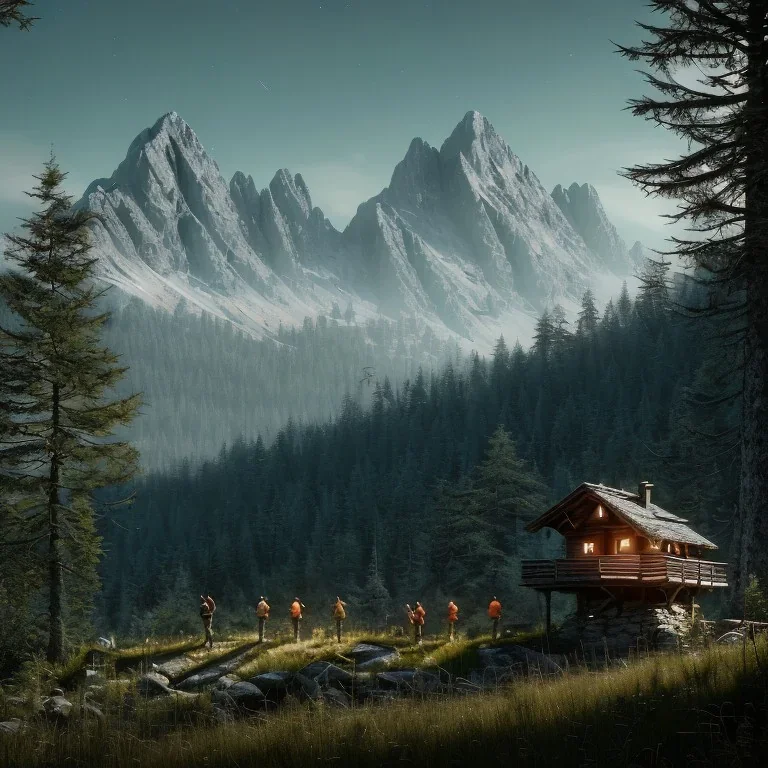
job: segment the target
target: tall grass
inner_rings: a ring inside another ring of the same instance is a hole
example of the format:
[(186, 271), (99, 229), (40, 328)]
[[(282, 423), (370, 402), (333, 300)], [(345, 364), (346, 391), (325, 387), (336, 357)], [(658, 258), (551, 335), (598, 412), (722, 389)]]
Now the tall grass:
[(488, 695), (397, 701), (390, 705), (341, 711), (317, 705), (282, 711), (264, 720), (247, 720), (225, 725), (201, 725), (202, 703), (197, 716), (185, 713), (188, 725), (160, 738), (149, 738), (135, 723), (113, 722), (91, 727), (76, 724), (66, 729), (36, 729), (20, 736), (0, 739), (0, 764), (10, 766), (160, 766), (168, 768), (187, 766), (252, 766), (284, 768), (323, 764), (369, 767), (416, 763), (426, 767), (436, 765), (595, 766), (659, 768), (671, 766), (763, 766), (768, 708), (765, 642), (749, 649), (716, 647), (691, 656), (654, 656), (623, 667), (601, 672), (577, 671), (556, 680), (528, 681)]

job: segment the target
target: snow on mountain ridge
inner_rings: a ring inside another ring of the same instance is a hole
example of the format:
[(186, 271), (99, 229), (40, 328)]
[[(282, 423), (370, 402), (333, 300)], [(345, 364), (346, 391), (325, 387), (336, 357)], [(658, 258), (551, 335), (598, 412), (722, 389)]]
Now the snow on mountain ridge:
[(571, 304), (602, 267), (556, 201), (479, 112), (468, 112), (439, 150), (415, 138), (382, 193), (363, 203), (343, 233), (336, 230), (313, 203), (304, 179), (281, 168), (266, 188), (259, 190), (251, 177), (238, 171), (227, 184), (190, 127), (173, 111), (137, 136), (112, 177), (92, 182), (80, 203), (103, 215), (93, 229), (103, 278), (161, 306), (173, 307), (182, 295), (189, 303), (228, 318), (253, 334), (271, 333), (278, 323), (299, 325), (305, 316), (328, 313), (333, 302), (353, 302), (358, 317), (416, 315), (438, 331), (450, 332), (485, 350), (501, 334), (528, 340), (537, 310), (555, 303)]
[(598, 256), (607, 265), (615, 271), (625, 272), (633, 269), (637, 263), (632, 251), (627, 249), (626, 244), (608, 218), (596, 189), (591, 184), (585, 183), (581, 185), (574, 182), (566, 189), (558, 184), (552, 191), (551, 196), (572, 226), (580, 235), (590, 250)]
[(465, 336), (472, 336), (479, 325), (503, 321), (503, 316), (513, 310), (529, 312), (556, 301), (571, 299), (586, 287), (588, 276), (598, 270), (595, 260), (540, 182), (497, 134), (488, 120), (476, 112), (468, 112), (439, 151), (420, 139), (413, 139), (403, 160), (395, 167), (389, 187), (360, 207), (344, 233), (354, 264), (351, 270), (356, 288), (376, 283), (383, 306), (391, 311), (405, 306), (436, 315), (448, 327)]

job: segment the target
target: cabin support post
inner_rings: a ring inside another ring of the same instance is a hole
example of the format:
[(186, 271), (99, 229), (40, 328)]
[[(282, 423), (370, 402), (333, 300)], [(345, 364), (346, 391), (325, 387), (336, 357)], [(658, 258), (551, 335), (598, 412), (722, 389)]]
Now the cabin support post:
[(669, 597), (667, 601), (667, 607), (670, 609), (678, 595), (683, 588), (683, 586), (681, 585), (675, 589)]
[(548, 589), (544, 594), (544, 598), (547, 604), (547, 636), (549, 636), (549, 631), (552, 626), (552, 590)]

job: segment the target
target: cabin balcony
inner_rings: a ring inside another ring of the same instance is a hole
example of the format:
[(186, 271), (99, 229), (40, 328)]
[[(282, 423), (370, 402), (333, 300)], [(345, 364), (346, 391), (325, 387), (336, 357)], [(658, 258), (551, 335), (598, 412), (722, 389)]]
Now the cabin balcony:
[(691, 558), (683, 558), (661, 553), (645, 553), (641, 554), (621, 554), (553, 560), (531, 560), (522, 562), (522, 586), (546, 590), (571, 591), (584, 586), (611, 586), (659, 587), (672, 586), (706, 588), (727, 587), (726, 564)]

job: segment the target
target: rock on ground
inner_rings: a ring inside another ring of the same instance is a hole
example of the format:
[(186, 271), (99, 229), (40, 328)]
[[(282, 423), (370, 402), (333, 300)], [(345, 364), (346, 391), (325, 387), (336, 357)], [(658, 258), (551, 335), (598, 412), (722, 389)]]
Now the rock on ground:
[(329, 687), (322, 692), (322, 699), (327, 705), (343, 708), (350, 708), (352, 701), (352, 697), (345, 692), (337, 688)]
[(277, 671), (273, 672), (263, 673), (250, 678), (248, 681), (263, 691), (265, 697), (273, 703), (280, 703), (291, 690), (293, 683), (293, 673), (285, 671)]
[(720, 637), (716, 641), (716, 643), (726, 645), (733, 645), (741, 643), (744, 641), (744, 634), (736, 631), (730, 631)]
[(242, 681), (240, 677), (234, 674), (230, 674), (220, 677), (214, 686), (214, 690), (225, 690), (237, 683)]
[(395, 647), (363, 643), (360, 643), (346, 654), (353, 659), (358, 669), (366, 669), (378, 664), (388, 664), (393, 662), (400, 658), (399, 651)]
[(506, 668), (513, 668), (520, 674), (527, 674), (534, 672), (550, 675), (558, 675), (563, 673), (561, 667), (547, 655), (531, 649), (516, 645), (505, 645), (497, 647), (479, 648), (478, 655), (482, 669), (497, 667)]
[(171, 695), (173, 692), (169, 685), (170, 680), (166, 677), (156, 672), (150, 672), (141, 676), (138, 681), (136, 686), (138, 694), (146, 697), (167, 695)]
[(299, 673), (308, 678), (315, 681), (323, 687), (334, 684), (345, 688), (351, 687), (355, 677), (349, 672), (328, 662), (318, 661), (310, 664), (301, 669)]
[(57, 695), (44, 700), (42, 704), (44, 712), (48, 717), (60, 719), (65, 719), (69, 717), (73, 708), (73, 704), (63, 696)]
[(28, 726), (25, 722), (17, 718), (14, 718), (8, 721), (0, 722), (0, 735), (12, 735), (17, 734), (25, 730)]
[(87, 718), (95, 719), (100, 722), (105, 722), (105, 714), (97, 707), (90, 703), (86, 703), (80, 708), (81, 715)]
[(218, 705), (228, 709), (233, 708), (242, 710), (255, 711), (264, 708), (266, 700), (264, 693), (253, 683), (245, 681), (240, 681), (233, 684), (225, 690), (214, 690), (212, 693), (212, 701)]
[(675, 603), (670, 607), (635, 604), (621, 607), (611, 606), (601, 611), (599, 605), (588, 606), (582, 615), (573, 614), (566, 619), (559, 631), (560, 639), (578, 648), (601, 655), (606, 649), (613, 653), (625, 653), (631, 648), (676, 648), (690, 636), (693, 627), (690, 608)]

